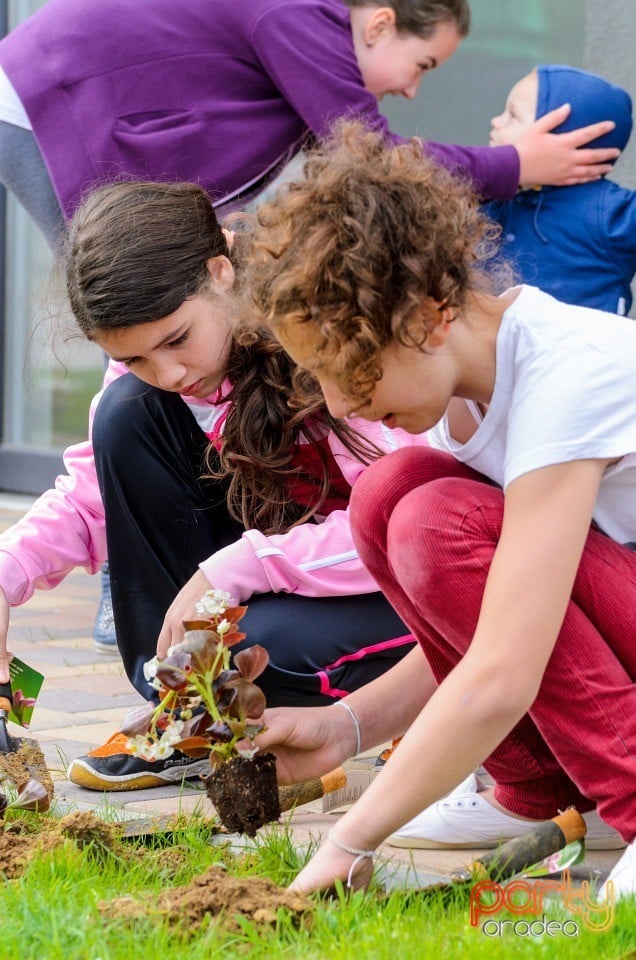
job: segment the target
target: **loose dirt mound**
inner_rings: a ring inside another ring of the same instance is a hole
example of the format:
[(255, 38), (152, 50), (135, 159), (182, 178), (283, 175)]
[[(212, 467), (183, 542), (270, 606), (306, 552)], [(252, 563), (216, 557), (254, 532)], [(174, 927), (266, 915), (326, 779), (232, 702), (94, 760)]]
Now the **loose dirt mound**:
[(59, 821), (59, 830), (62, 835), (74, 840), (81, 849), (91, 843), (110, 851), (114, 851), (119, 845), (119, 836), (121, 829), (115, 824), (109, 824), (96, 817), (90, 812), (73, 812)]
[(81, 848), (91, 843), (99, 850), (115, 851), (119, 843), (118, 838), (119, 828), (115, 825), (105, 823), (88, 811), (84, 813), (72, 813), (60, 820), (50, 817), (40, 817), (32, 816), (5, 824), (0, 820), (0, 878), (14, 879), (22, 875), (34, 857), (54, 849), (67, 839), (71, 839)]
[(4, 777), (13, 782), (16, 787), (20, 787), (30, 779), (38, 780), (45, 788), (51, 801), (54, 794), (54, 786), (48, 769), (40, 748), (36, 741), (23, 739), (18, 749), (13, 753), (0, 753), (0, 780)]
[[(144, 916), (162, 917), (172, 924), (182, 923), (193, 931), (208, 917), (217, 918), (230, 930), (241, 930), (235, 918), (238, 914), (257, 924), (275, 924), (278, 909), (283, 908), (297, 918), (314, 908), (311, 902), (278, 886), (268, 879), (259, 877), (233, 878), (221, 865), (214, 865), (186, 885), (167, 890), (150, 903), (129, 897), (119, 897), (110, 901), (102, 901), (98, 906), (101, 915), (108, 919), (135, 920)], [(0, 819), (0, 879), (14, 880), (22, 875), (33, 859), (70, 840), (81, 848), (89, 846), (96, 855), (114, 854), (132, 859), (143, 857), (160, 864), (169, 873), (175, 873), (187, 860), (188, 850), (182, 846), (160, 850), (132, 849), (121, 840), (121, 825), (106, 823), (90, 812), (74, 812), (61, 819), (31, 815), (4, 824)]]
[(221, 867), (213, 866), (186, 885), (166, 891), (150, 905), (129, 897), (123, 897), (110, 901), (103, 901), (97, 906), (102, 916), (108, 919), (135, 919), (145, 916), (160, 916), (175, 924), (182, 923), (190, 929), (195, 929), (208, 915), (222, 918), (229, 929), (240, 930), (239, 926), (233, 918), (239, 914), (258, 924), (271, 924), (275, 922), (278, 908), (283, 908), (298, 917), (314, 908), (311, 902), (302, 896), (287, 891), (265, 878), (257, 877), (233, 878)]
[(2, 825), (0, 820), (0, 878), (14, 879), (22, 875), (34, 857), (38, 856), (42, 852), (47, 852), (64, 842), (64, 837), (61, 833), (54, 831), (35, 834), (12, 829), (5, 831), (1, 829)]

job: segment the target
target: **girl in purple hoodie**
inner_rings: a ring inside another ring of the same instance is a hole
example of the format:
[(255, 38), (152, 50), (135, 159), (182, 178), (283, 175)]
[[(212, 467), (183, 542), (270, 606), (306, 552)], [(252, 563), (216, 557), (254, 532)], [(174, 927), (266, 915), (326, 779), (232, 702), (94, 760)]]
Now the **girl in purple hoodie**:
[[(68, 219), (86, 191), (99, 183), (121, 177), (198, 181), (217, 204), (246, 206), (311, 136), (321, 138), (339, 116), (357, 116), (397, 141), (378, 109), (378, 100), (387, 95), (415, 96), (423, 75), (448, 60), (469, 30), (468, 0), (214, 0), (66, 0), (50, 0), (0, 43), (0, 181), (17, 195), (51, 239), (63, 229), (60, 208)], [(594, 179), (609, 169), (607, 163), (618, 151), (576, 149), (609, 127), (605, 123), (557, 137), (549, 132), (568, 115), (565, 107), (536, 124), (517, 145), (498, 148), (451, 146), (427, 142), (424, 150), (448, 167), (468, 174), (485, 198), (511, 198), (520, 184), (561, 184)]]

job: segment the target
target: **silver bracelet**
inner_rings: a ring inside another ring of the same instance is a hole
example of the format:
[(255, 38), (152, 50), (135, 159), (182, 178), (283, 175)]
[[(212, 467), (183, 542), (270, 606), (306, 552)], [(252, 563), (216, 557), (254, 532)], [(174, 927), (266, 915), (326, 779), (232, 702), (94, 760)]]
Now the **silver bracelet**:
[(344, 844), (332, 837), (330, 831), (327, 838), (333, 845), (342, 851), (349, 854), (355, 858), (352, 863), (347, 876), (347, 889), (353, 889), (353, 876), (357, 867), (362, 860), (367, 859), (373, 859), (376, 850), (365, 850), (354, 848)]
[(334, 705), (344, 708), (349, 714), (355, 726), (356, 738), (356, 747), (354, 756), (357, 756), (361, 751), (361, 734), (359, 721), (356, 714), (349, 704), (342, 700), (337, 700)]
[(335, 846), (342, 851), (359, 858), (374, 858), (376, 850), (365, 850), (351, 847), (341, 842), (333, 837), (331, 832), (327, 835), (327, 839)]

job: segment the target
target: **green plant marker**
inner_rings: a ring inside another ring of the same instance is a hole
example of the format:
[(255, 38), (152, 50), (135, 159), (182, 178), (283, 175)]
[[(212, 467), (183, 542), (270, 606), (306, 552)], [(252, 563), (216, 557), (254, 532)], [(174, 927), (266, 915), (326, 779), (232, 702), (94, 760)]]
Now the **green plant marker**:
[(547, 857), (523, 871), (522, 877), (539, 877), (561, 872), (561, 871), (583, 861), (585, 853), (585, 845), (584, 840), (577, 840), (567, 845), (559, 851)]
[(42, 674), (15, 656), (9, 666), (10, 679), (13, 696), (12, 707), (8, 718), (24, 728), (28, 728), (30, 724), (37, 699), (39, 695), (44, 679)]

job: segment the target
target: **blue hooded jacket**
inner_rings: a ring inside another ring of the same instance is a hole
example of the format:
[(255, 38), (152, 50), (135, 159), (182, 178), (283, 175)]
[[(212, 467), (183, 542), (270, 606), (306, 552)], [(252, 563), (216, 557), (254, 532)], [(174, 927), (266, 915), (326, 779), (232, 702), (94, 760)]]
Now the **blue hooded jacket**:
[[(508, 261), (523, 282), (537, 286), (566, 303), (582, 305), (625, 315), (632, 305), (630, 285), (636, 269), (636, 193), (603, 178), (591, 183), (566, 187), (545, 187), (520, 191), (513, 200), (484, 205), (485, 212), (502, 226), (501, 257)], [(615, 130), (584, 146), (594, 147), (613, 146), (623, 149), (628, 142), (632, 127), (632, 103), (626, 91), (593, 74), (565, 65), (544, 65), (537, 67), (538, 85), (537, 119), (567, 101), (573, 106), (568, 118), (554, 132), (563, 132), (606, 119), (615, 120)]]

